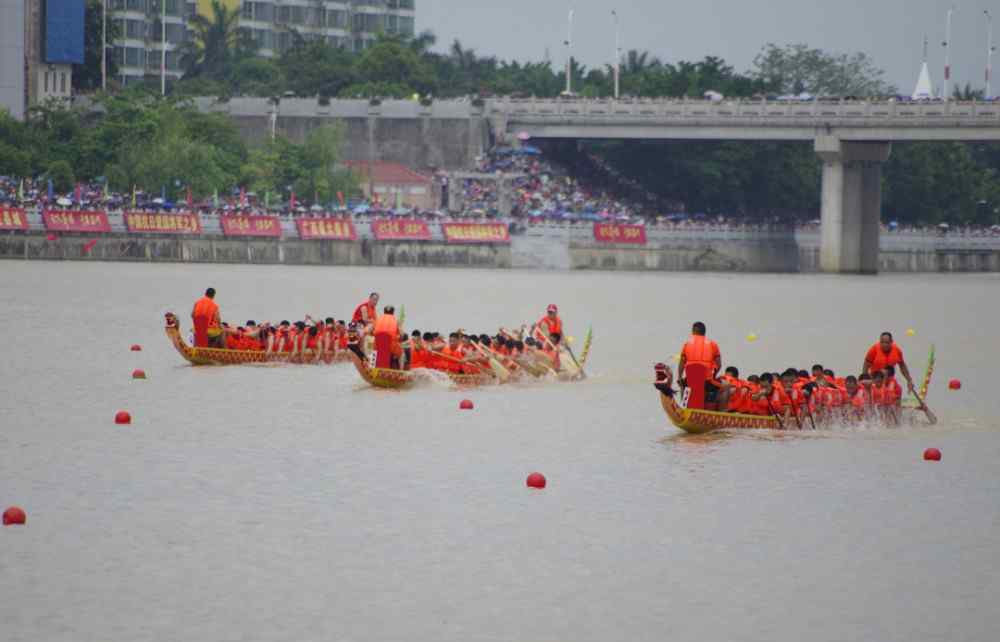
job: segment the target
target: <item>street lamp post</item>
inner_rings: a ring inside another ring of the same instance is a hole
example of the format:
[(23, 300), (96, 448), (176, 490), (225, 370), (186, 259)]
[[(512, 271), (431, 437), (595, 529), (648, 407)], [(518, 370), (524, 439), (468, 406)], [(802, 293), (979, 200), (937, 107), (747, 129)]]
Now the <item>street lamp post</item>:
[(165, 20), (166, 16), (166, 0), (160, 0), (161, 4), (161, 88), (161, 95), (165, 96), (166, 76), (166, 48), (167, 44), (166, 35), (166, 24)]
[(992, 56), (994, 52), (994, 48), (992, 44), (993, 33), (992, 20), (992, 16), (989, 10), (984, 11), (987, 22), (988, 39), (987, 60), (987, 64), (985, 73), (986, 89), (984, 98), (989, 99), (992, 97), (991, 83), (992, 79)]
[(612, 10), (612, 16), (614, 17), (615, 35), (615, 55), (613, 71), (614, 75), (614, 97), (617, 101), (620, 96), (620, 71), (621, 51), (620, 42), (619, 19), (616, 10)]
[(107, 6), (108, 0), (102, 0), (102, 41), (101, 64), (101, 83), (102, 91), (106, 91), (107, 87)]
[(568, 34), (567, 39), (565, 42), (567, 49), (566, 72), (566, 85), (565, 94), (568, 96), (572, 94), (572, 45), (573, 25), (574, 11), (570, 7), (568, 15)]
[(951, 37), (952, 17), (957, 7), (953, 4), (949, 9), (947, 13), (946, 24), (946, 39), (943, 44), (945, 48), (945, 62), (944, 75), (943, 94), (942, 98), (946, 101), (950, 100), (950, 84), (951, 74), (950, 55)]

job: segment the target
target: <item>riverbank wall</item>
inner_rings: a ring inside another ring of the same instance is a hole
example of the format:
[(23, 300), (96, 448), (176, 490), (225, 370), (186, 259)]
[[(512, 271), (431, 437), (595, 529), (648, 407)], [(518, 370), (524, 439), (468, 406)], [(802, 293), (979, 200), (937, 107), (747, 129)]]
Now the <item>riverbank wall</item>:
[(366, 239), (347, 241), (281, 239), (243, 239), (146, 236), (131, 234), (111, 234), (98, 237), (64, 234), (54, 239), (45, 234), (29, 233), (0, 235), (0, 258), (30, 260), (117, 261), (138, 262), (275, 264), (299, 265), (493, 268), (511, 268), (511, 246), (499, 244), (458, 245), (432, 241), (383, 242)]
[[(449, 244), (435, 227), (431, 241), (381, 241), (374, 239), (368, 226), (359, 223), (357, 240), (304, 240), (287, 233), (278, 238), (234, 238), (208, 233), (198, 236), (147, 235), (117, 232), (109, 234), (49, 234), (41, 230), (0, 233), (0, 259), (43, 260), (93, 260), (106, 261), (410, 267), (450, 267), (500, 269), (714, 272), (819, 273), (820, 234), (808, 231), (764, 231), (658, 230), (650, 227), (644, 246), (596, 243), (588, 226), (534, 226), (510, 237), (510, 243)], [(883, 273), (1000, 272), (1000, 238), (973, 238), (885, 234), (880, 240), (879, 271)]]

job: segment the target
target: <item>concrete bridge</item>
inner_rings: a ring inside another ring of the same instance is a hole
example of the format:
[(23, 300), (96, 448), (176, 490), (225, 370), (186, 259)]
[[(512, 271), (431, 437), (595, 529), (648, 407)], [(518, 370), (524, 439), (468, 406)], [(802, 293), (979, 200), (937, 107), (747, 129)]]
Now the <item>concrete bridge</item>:
[(878, 269), (879, 225), (881, 209), (881, 165), (888, 160), (892, 142), (929, 141), (1000, 142), (1000, 104), (971, 102), (819, 101), (781, 101), (629, 100), (521, 100), (503, 99), (490, 102), (489, 111), (494, 132), (505, 136), (527, 133), (534, 139), (594, 139), (810, 141), (823, 164), (821, 214), (822, 219), (820, 265), (825, 272), (876, 273)]

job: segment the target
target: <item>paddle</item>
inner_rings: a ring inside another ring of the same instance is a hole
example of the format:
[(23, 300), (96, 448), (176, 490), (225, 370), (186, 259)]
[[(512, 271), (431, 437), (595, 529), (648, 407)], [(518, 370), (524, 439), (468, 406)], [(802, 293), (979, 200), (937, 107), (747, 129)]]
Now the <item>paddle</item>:
[(503, 382), (507, 381), (511, 375), (510, 371), (506, 368), (495, 358), (487, 352), (486, 348), (477, 343), (472, 343), (473, 347), (481, 354), (487, 358), (490, 365), (493, 370), (495, 375)]
[(813, 415), (809, 406), (809, 402), (812, 395), (810, 394), (806, 396), (805, 409), (811, 425), (811, 430), (816, 430), (816, 426)]
[(779, 429), (784, 430), (784, 426), (783, 421), (773, 408), (770, 398), (770, 393), (765, 398), (767, 402), (769, 410), (773, 417), (777, 420), (779, 425)]
[(931, 425), (935, 425), (938, 421), (937, 417), (930, 409), (926, 404), (919, 394), (915, 389), (911, 389), (911, 392), (919, 403), (919, 409), (923, 410), (929, 421)]
[[(445, 354), (431, 350), (428, 350), (428, 353), (434, 355), (459, 364), (466, 365), (476, 368), (477, 372), (481, 373), (482, 369), (474, 363), (467, 362)], [(454, 373), (457, 374), (462, 374), (460, 373)]]

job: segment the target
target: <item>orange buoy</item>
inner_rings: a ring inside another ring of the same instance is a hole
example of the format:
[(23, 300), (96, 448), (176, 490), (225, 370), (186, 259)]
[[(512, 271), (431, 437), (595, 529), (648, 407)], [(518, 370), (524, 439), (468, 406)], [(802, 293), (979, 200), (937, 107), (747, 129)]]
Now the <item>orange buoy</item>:
[(472, 401), (468, 399), (465, 399), (460, 402), (459, 408), (462, 410), (471, 410), (475, 407)]
[(117, 412), (115, 416), (115, 423), (121, 425), (127, 424), (131, 424), (131, 415), (126, 411), (122, 410)]
[(536, 488), (538, 489), (545, 488), (547, 483), (545, 476), (537, 472), (533, 472), (527, 477), (526, 482), (527, 486), (531, 488)]
[(146, 373), (141, 369), (135, 369), (132, 374), (132, 379), (146, 379)]
[(949, 389), (954, 390), (960, 390), (962, 385), (959, 379), (950, 380), (948, 385)]
[(133, 344), (130, 349), (131, 351), (136, 352), (141, 351), (142, 349), (141, 345), (137, 344)]
[(924, 452), (923, 456), (924, 460), (929, 461), (940, 461), (942, 457), (941, 451), (936, 448), (927, 448)]
[(26, 523), (26, 513), (22, 508), (15, 506), (11, 506), (4, 511), (2, 519), (4, 526), (13, 525), (22, 525)]

